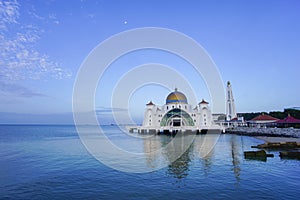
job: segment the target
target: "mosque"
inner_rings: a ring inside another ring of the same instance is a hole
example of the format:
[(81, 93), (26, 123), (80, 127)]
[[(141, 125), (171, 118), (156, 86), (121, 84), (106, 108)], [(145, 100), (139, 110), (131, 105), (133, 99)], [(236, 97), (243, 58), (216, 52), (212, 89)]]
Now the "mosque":
[(186, 96), (175, 87), (175, 90), (168, 95), (166, 99), (166, 103), (161, 106), (155, 104), (151, 101), (146, 104), (143, 123), (141, 127), (137, 130), (142, 133), (147, 132), (165, 133), (169, 133), (186, 132), (191, 131), (199, 133), (204, 133), (210, 130), (219, 130), (224, 131), (222, 126), (215, 124), (213, 118), (211, 110), (208, 102), (203, 99), (197, 105), (193, 105), (189, 104)]
[(171, 134), (179, 132), (184, 133), (192, 132), (201, 133), (205, 133), (209, 130), (213, 130), (225, 132), (225, 128), (239, 125), (239, 123), (243, 124), (244, 120), (239, 118), (236, 111), (231, 84), (228, 80), (227, 84), (226, 95), (226, 113), (213, 114), (210, 108), (209, 103), (203, 99), (197, 105), (193, 105), (189, 104), (186, 96), (181, 92), (177, 88), (166, 97), (166, 103), (162, 106), (154, 104), (152, 101), (146, 104), (146, 110), (145, 108), (144, 118), (142, 126), (127, 127), (131, 133), (136, 130), (140, 133), (155, 133), (159, 134), (162, 133)]

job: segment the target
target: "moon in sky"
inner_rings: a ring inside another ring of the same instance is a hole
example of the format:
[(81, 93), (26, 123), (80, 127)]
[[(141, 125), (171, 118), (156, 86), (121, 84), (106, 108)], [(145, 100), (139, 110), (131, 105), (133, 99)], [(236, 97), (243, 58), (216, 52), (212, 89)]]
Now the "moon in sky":
[(126, 25), (128, 23), (125, 19), (124, 24)]

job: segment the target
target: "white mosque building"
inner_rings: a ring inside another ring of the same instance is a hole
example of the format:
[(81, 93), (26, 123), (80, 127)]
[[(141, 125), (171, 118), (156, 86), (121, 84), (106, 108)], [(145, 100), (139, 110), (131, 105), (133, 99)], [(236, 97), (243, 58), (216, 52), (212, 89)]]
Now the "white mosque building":
[(151, 101), (147, 104), (145, 109), (144, 118), (142, 126), (137, 130), (140, 132), (154, 132), (158, 133), (167, 132), (172, 133), (180, 131), (182, 132), (195, 131), (198, 133), (204, 133), (210, 130), (219, 130), (224, 131), (223, 127), (214, 123), (211, 110), (208, 102), (203, 99), (201, 102), (196, 105), (187, 104), (189, 103), (185, 95), (176, 88), (175, 87), (175, 91), (171, 92), (166, 98), (166, 102), (163, 106), (156, 105)]

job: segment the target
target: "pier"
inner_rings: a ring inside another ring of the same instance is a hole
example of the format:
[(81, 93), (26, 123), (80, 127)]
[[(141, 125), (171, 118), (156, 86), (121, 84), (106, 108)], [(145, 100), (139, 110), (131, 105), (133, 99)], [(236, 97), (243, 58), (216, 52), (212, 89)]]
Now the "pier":
[(186, 127), (188, 126), (182, 127), (172, 127), (168, 126), (160, 127), (153, 127), (133, 126), (128, 126), (126, 127), (129, 132), (132, 133), (151, 134), (165, 134), (167, 135), (180, 133), (183, 134), (192, 134), (190, 133), (197, 134), (205, 134), (209, 131), (217, 132), (221, 132), (224, 133), (225, 131), (225, 127), (221, 127), (217, 125), (215, 126), (205, 127), (201, 128), (197, 127)]

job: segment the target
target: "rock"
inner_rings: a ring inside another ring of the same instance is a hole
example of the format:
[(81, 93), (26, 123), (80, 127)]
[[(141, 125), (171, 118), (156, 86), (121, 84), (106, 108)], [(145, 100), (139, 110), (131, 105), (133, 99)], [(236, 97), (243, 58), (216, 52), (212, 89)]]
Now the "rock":
[(280, 158), (284, 159), (288, 158), (286, 159), (299, 159), (300, 161), (300, 152), (296, 151), (291, 151), (293, 152), (280, 152)]
[(300, 147), (300, 146), (297, 145), (297, 142), (286, 142), (285, 146), (286, 144), (286, 147), (295, 148)]
[(255, 146), (251, 146), (251, 148), (268, 149), (295, 149), (300, 148), (300, 145), (297, 144), (297, 142), (276, 142), (272, 143), (270, 142), (266, 142), (266, 143)]
[(300, 129), (281, 128), (265, 128), (247, 127), (233, 127), (235, 128), (230, 128), (226, 129), (226, 133), (231, 134), (245, 135), (252, 136), (263, 136), (282, 137), (290, 137), (299, 138), (300, 136)]
[(244, 153), (244, 157), (247, 159), (253, 159), (266, 160), (267, 157), (274, 157), (274, 155), (272, 154), (268, 154), (263, 150), (259, 150), (261, 151), (245, 151)]

